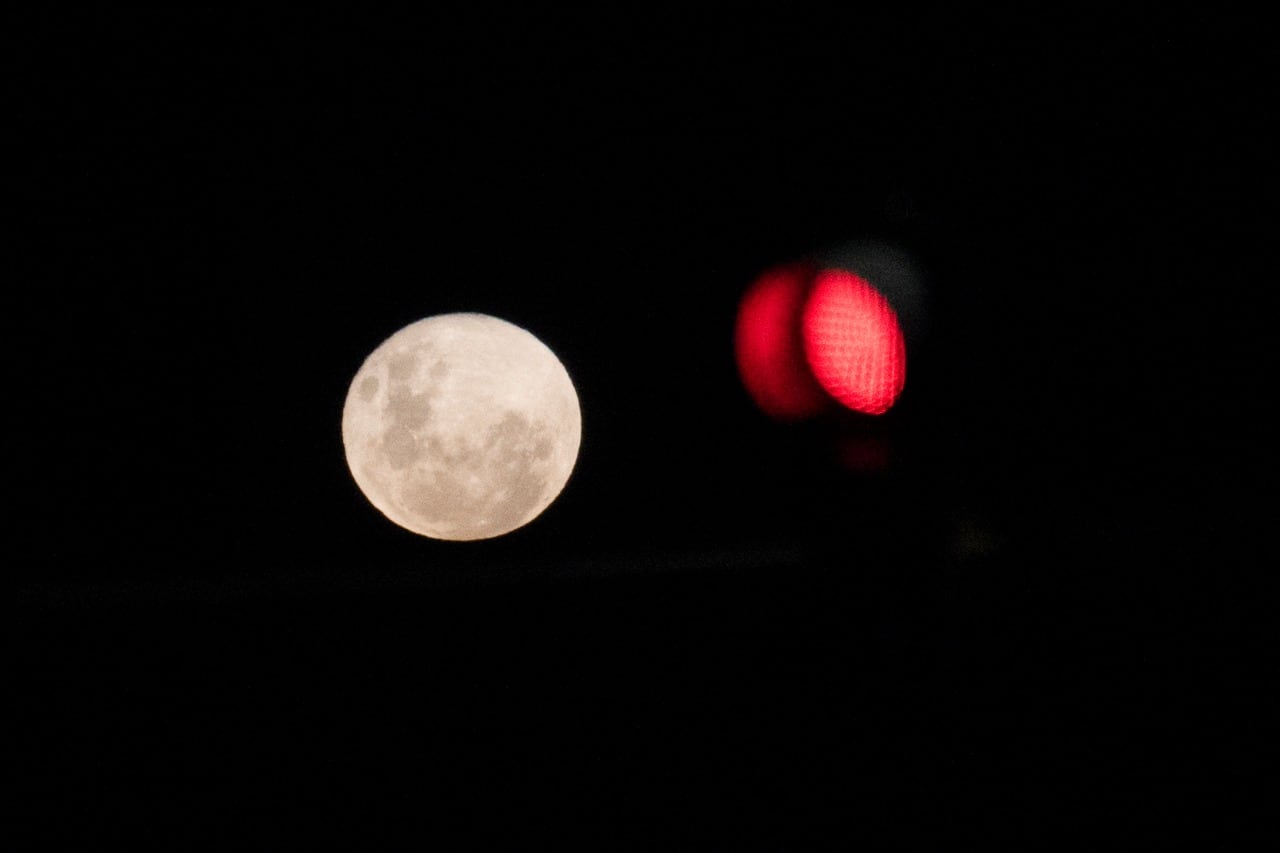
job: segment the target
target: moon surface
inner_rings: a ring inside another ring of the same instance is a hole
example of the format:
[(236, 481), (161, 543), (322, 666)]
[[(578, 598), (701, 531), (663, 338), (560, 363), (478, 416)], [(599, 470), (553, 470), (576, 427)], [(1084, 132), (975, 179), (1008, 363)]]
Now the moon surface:
[(443, 540), (475, 540), (499, 536), (527, 524), (544, 511), (560, 493), (574, 468), (581, 440), (581, 414), (577, 394), (568, 374), (556, 355), (531, 333), (505, 321), (485, 314), (461, 313), (433, 316), (408, 325), (391, 336), (369, 355), (350, 384), (342, 415), (342, 437), (348, 466), (362, 493), (391, 521), (415, 533)]

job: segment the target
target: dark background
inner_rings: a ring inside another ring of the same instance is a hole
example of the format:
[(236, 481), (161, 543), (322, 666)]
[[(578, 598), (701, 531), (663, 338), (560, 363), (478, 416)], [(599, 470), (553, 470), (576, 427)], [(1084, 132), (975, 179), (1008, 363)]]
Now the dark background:
[[(1254, 303), (1266, 203), (1258, 186), (1263, 105), (1249, 32), (1186, 16), (1132, 21), (1065, 15), (910, 20), (864, 11), (833, 18), (543, 14), (135, 14), (41, 20), (18, 34), (16, 185), (24, 186), (32, 263), (11, 282), (13, 531), (18, 773), (38, 839), (269, 839), (274, 847), (336, 838), (369, 844), (506, 836), (511, 847), (583, 832), (599, 846), (818, 848), (985, 839), (1176, 835), (1227, 845), (1258, 798), (1247, 785), (1261, 731), (1247, 714), (1264, 692), (1239, 653), (1261, 644), (1261, 508), (1246, 496), (1263, 488), (1262, 361), (1270, 320)], [(489, 312), (529, 329), (561, 356), (580, 392), (585, 432), (577, 469), (560, 499), (532, 525), (492, 542), (434, 543), (391, 526), (357, 492), (342, 455), (338, 420), (347, 385), (365, 355), (401, 325), (448, 310)], [(760, 270), (863, 238), (908, 250), (927, 274), (930, 334), (911, 343), (907, 389), (893, 413), (875, 424), (831, 415), (798, 427), (773, 424), (754, 408), (734, 372), (731, 331), (738, 299)], [(870, 436), (888, 450), (889, 467), (870, 474), (839, 465), (841, 443)]]

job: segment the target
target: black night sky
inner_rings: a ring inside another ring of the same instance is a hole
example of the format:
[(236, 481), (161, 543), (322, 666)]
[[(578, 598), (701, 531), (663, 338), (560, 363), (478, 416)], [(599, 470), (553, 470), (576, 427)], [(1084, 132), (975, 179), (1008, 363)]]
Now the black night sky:
[[(681, 14), (264, 15), (205, 12), (49, 16), (19, 32), (16, 179), (33, 259), (9, 280), (12, 530), (17, 770), (36, 847), (119, 839), (185, 850), (191, 840), (290, 847), (337, 839), (376, 850), (397, 842), (522, 849), (585, 836), (594, 849), (851, 849), (960, 841), (1188, 837), (1228, 845), (1249, 795), (1252, 687), (1237, 651), (1260, 645), (1262, 427), (1261, 360), (1271, 321), (1253, 302), (1265, 218), (1257, 185), (1264, 145), (1253, 40), (1207, 21), (970, 17), (918, 20), (875, 12), (743, 19)], [(407, 322), (452, 310), (491, 313), (531, 330), (563, 359), (584, 410), (582, 452), (565, 492), (538, 521), (503, 538), (475, 543), (432, 542), (391, 525), (359, 494), (343, 459), (339, 417), (349, 382), (367, 353)], [(929, 328), (912, 342), (901, 403), (882, 419), (830, 415), (792, 426), (762, 416), (740, 384), (731, 347), (738, 300), (759, 272), (860, 239), (907, 251), (925, 275)], [(881, 449), (888, 464), (874, 472), (840, 464), (860, 441)]]

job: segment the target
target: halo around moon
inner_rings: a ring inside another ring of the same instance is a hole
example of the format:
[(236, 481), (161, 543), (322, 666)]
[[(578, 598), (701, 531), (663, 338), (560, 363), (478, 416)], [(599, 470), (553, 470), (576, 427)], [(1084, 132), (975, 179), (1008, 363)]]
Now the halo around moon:
[(425, 318), (397, 331), (368, 356), (350, 385), (342, 413), (342, 436), (347, 463), (360, 490), (391, 521), (417, 534), (444, 540), (474, 540), (499, 536), (527, 524), (544, 511), (561, 492), (575, 465), (581, 438), (581, 414), (577, 394), (568, 373), (554, 353), (532, 334), (506, 321), (484, 314), (458, 313)]

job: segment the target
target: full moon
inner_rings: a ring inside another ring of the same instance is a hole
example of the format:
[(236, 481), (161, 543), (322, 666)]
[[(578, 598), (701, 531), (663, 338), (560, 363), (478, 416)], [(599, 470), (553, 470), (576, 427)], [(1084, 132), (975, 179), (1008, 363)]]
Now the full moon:
[(575, 464), (581, 439), (581, 415), (577, 394), (566, 370), (554, 353), (532, 334), (504, 320), (483, 314), (458, 313), (434, 316), (412, 323), (392, 335), (369, 355), (351, 382), (342, 413), (342, 436), (347, 463), (359, 488), (373, 505), (394, 523), (421, 535), (444, 540), (472, 540), (496, 537), (525, 525), (544, 511), (561, 492)]

